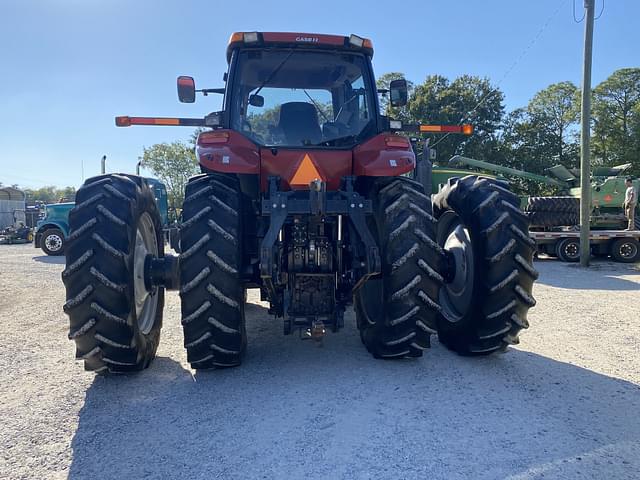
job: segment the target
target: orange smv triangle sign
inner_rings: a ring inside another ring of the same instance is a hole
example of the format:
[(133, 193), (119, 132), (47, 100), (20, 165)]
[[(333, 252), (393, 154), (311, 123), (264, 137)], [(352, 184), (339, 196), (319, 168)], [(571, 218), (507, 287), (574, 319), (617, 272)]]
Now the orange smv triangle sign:
[(322, 179), (322, 177), (308, 154), (305, 154), (296, 171), (293, 177), (290, 182), (291, 185), (302, 186), (300, 185), (308, 186), (310, 182), (316, 179)]

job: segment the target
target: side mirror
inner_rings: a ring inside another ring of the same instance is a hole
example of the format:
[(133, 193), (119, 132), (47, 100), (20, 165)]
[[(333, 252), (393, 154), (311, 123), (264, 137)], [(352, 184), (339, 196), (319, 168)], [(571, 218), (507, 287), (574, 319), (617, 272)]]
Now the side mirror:
[(254, 95), (250, 95), (249, 100), (249, 104), (252, 106), (259, 107), (263, 107), (264, 105), (264, 97), (260, 95), (252, 94)]
[(389, 89), (390, 103), (392, 107), (401, 107), (406, 105), (408, 100), (408, 92), (407, 81), (404, 79), (398, 79), (390, 82)]
[(195, 103), (195, 82), (193, 78), (189, 76), (179, 76), (177, 79), (177, 83), (178, 97), (180, 102), (185, 103)]

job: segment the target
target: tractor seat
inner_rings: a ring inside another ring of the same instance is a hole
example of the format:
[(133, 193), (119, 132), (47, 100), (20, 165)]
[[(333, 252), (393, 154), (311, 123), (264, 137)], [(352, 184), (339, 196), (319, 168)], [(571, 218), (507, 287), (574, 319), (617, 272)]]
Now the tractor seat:
[(317, 111), (314, 105), (304, 102), (289, 102), (281, 105), (278, 126), (283, 133), (288, 144), (293, 146), (311, 144), (319, 144), (322, 140), (322, 132), (319, 124)]

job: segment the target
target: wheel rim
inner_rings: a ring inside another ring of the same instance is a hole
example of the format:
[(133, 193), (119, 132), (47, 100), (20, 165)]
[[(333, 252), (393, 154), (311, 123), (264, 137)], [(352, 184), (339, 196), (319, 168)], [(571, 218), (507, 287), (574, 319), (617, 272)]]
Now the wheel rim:
[(620, 257), (627, 259), (631, 259), (635, 258), (638, 252), (638, 248), (636, 244), (631, 242), (626, 242), (621, 244), (618, 250)]
[(445, 250), (449, 266), (448, 273), (445, 278), (446, 282), (440, 292), (439, 298), (445, 318), (453, 323), (462, 319), (469, 311), (472, 304), (475, 270), (474, 265), (475, 259), (469, 232), (458, 215), (452, 211), (446, 211), (438, 220), (438, 244)]
[(573, 260), (579, 258), (580, 254), (579, 249), (579, 244), (575, 242), (569, 242), (563, 247), (563, 252), (566, 257), (567, 258)]
[(158, 305), (158, 293), (156, 287), (147, 286), (145, 279), (148, 261), (152, 258), (158, 258), (158, 250), (156, 230), (152, 220), (148, 213), (144, 212), (140, 218), (137, 226), (134, 250), (133, 266), (134, 274), (134, 292), (137, 323), (140, 330), (143, 334), (148, 334), (151, 330), (154, 324)]
[(47, 235), (44, 242), (47, 249), (52, 252), (56, 252), (60, 250), (63, 244), (63, 238), (59, 235), (54, 233)]

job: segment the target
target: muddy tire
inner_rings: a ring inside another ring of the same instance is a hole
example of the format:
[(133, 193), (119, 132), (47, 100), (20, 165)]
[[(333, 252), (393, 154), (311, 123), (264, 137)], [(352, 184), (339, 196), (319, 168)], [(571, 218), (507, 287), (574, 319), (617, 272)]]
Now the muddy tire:
[(48, 229), (43, 232), (41, 236), (41, 247), (44, 253), (51, 256), (57, 256), (64, 255), (65, 241), (64, 235), (62, 231), (58, 229), (54, 228), (55, 229)]
[(244, 285), (241, 278), (242, 260), (242, 203), (239, 185), (233, 180), (205, 174), (194, 177), (190, 180), (186, 188), (182, 223), (180, 229), (180, 240), (182, 252), (180, 256), (181, 288), (180, 292), (184, 343), (189, 361), (193, 369), (204, 369), (236, 366), (240, 364), (246, 348), (246, 337), (244, 307)]
[(76, 358), (84, 360), (85, 369), (102, 373), (138, 371), (148, 367), (155, 356), (160, 336), (164, 298), (164, 288), (147, 288), (144, 283), (145, 262), (148, 254), (154, 257), (164, 257), (164, 246), (160, 217), (152, 190), (138, 177), (113, 174), (88, 179), (76, 194), (76, 207), (69, 214), (70, 232), (65, 250), (66, 267), (62, 274), (67, 300), (63, 308), (70, 318), (70, 338), (76, 342)]
[(436, 333), (436, 319), (439, 308), (437, 300), (442, 277), (439, 272), (444, 257), (435, 242), (435, 227), (430, 198), (424, 194), (421, 184), (405, 178), (396, 178), (381, 182), (375, 186), (371, 196), (374, 200), (374, 217), (369, 227), (378, 241), (383, 270), (379, 277), (370, 279), (355, 293), (355, 310), (362, 341), (370, 353), (377, 358), (392, 358), (419, 357), (430, 344), (430, 335)]
[(468, 176), (460, 179), (454, 177), (434, 198), (434, 213), (438, 220), (437, 242), (446, 252), (448, 267), (445, 271), (445, 281), (438, 300), (442, 310), (438, 318), (438, 334), (440, 341), (450, 349), (462, 355), (482, 355), (505, 349), (509, 344), (517, 344), (519, 331), (528, 327), (527, 312), (536, 303), (531, 294), (533, 284), (538, 275), (532, 264), (536, 244), (528, 235), (527, 218), (519, 208), (519, 198), (509, 191), (507, 183), (476, 176)]

